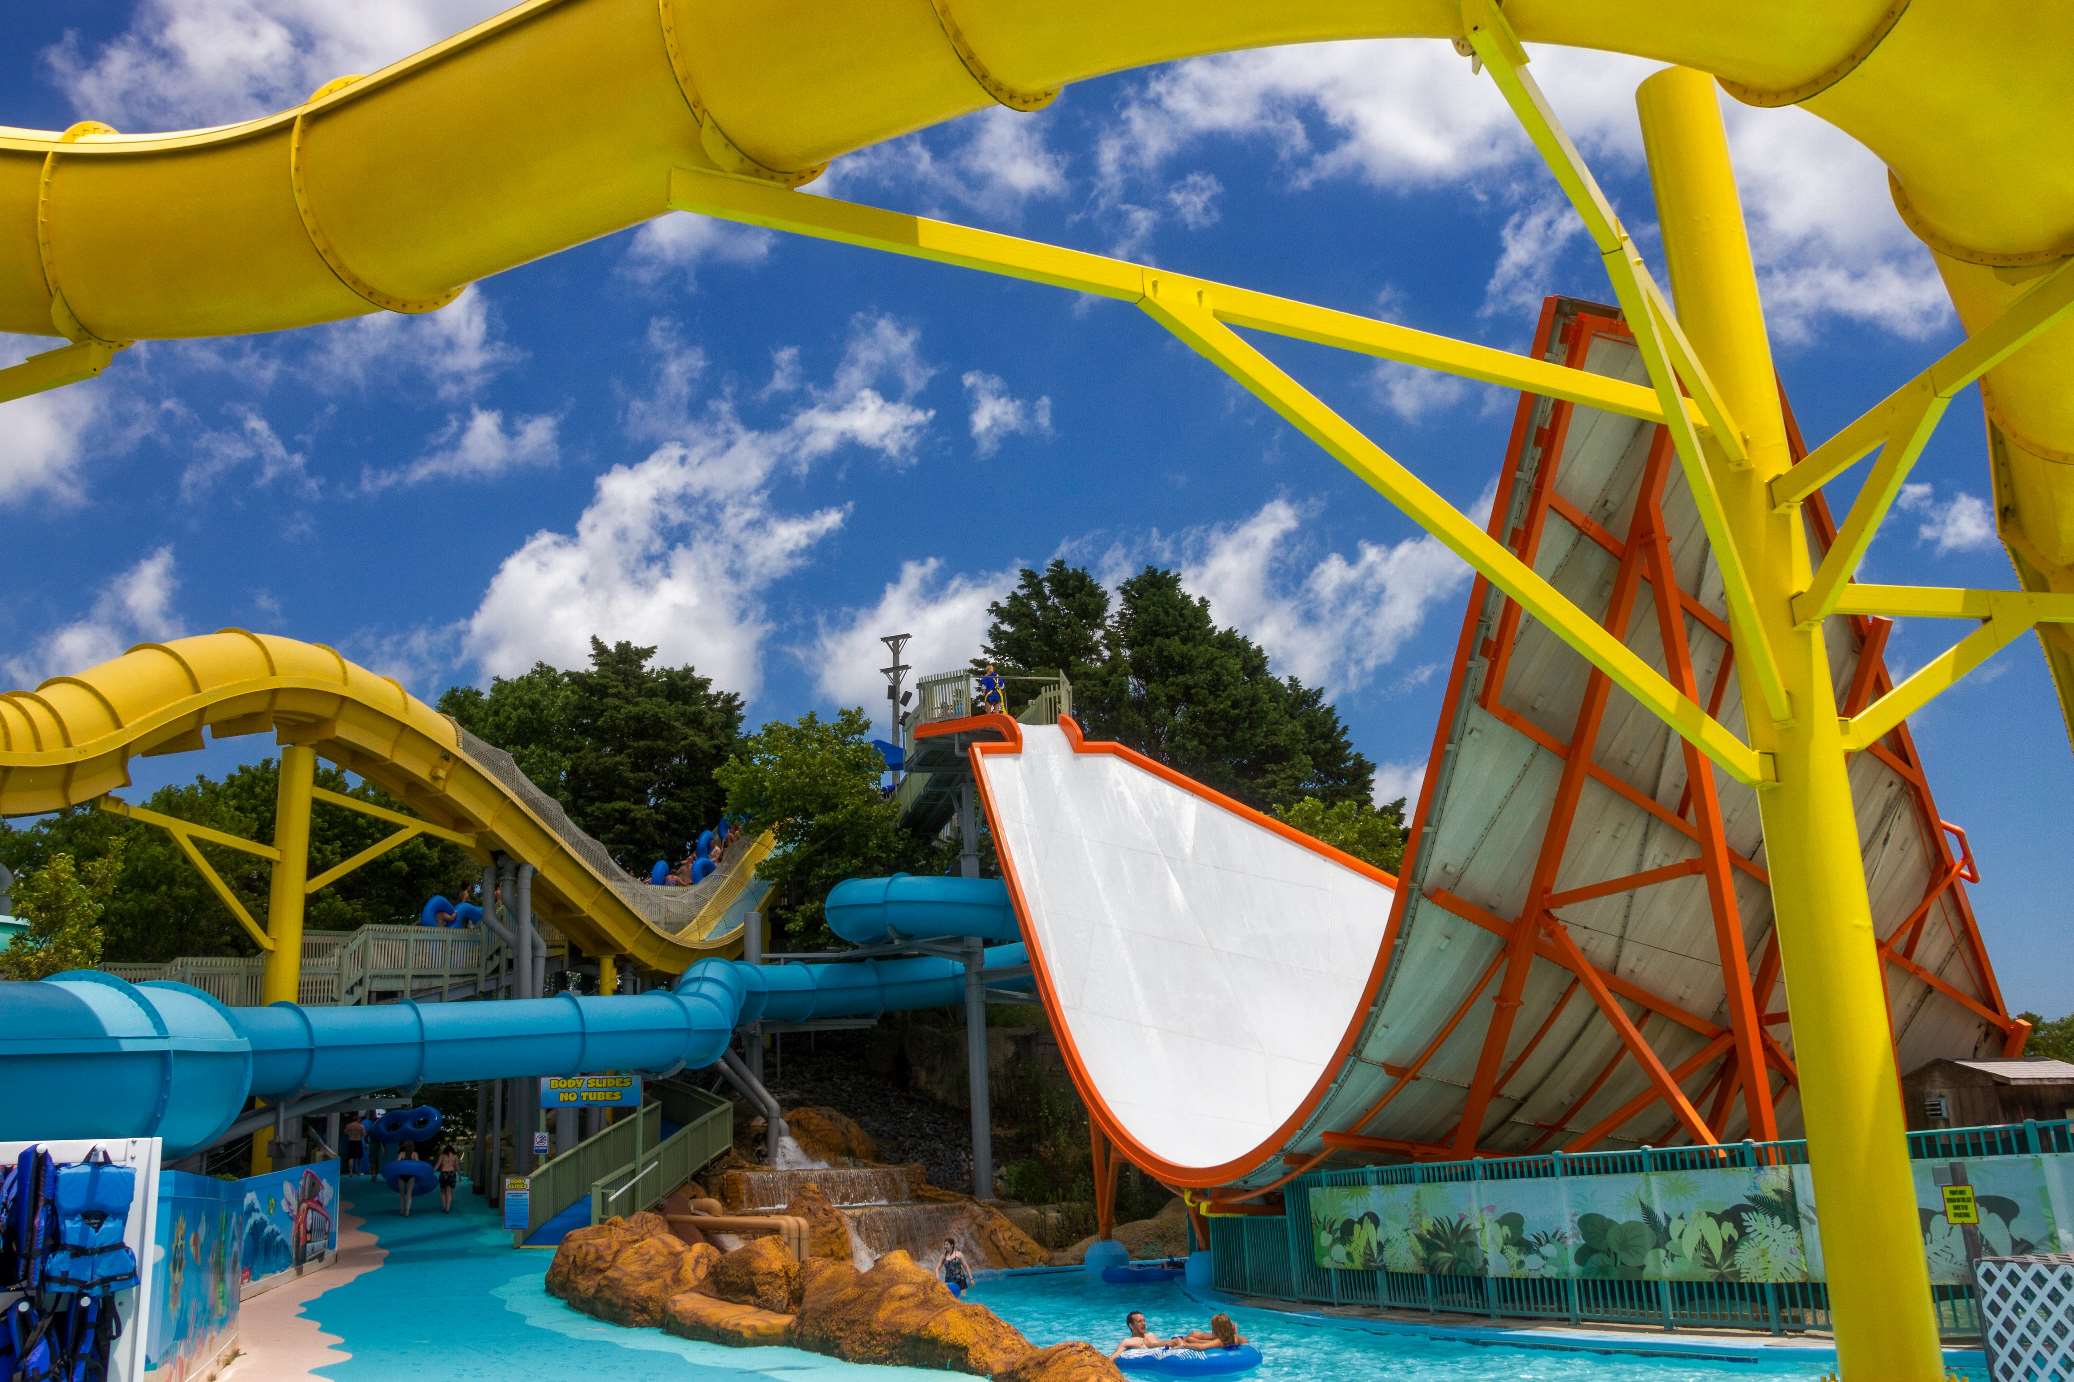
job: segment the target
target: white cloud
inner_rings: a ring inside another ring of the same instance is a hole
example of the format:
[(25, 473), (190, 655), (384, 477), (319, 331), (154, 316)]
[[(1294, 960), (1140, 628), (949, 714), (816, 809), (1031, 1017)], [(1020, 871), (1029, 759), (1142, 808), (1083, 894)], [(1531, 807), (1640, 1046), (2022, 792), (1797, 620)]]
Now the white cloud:
[(898, 579), (886, 585), (874, 606), (842, 613), (835, 622), (824, 622), (812, 650), (815, 685), (821, 695), (843, 705), (862, 705), (874, 718), (875, 728), (884, 728), (884, 646), (878, 639), (886, 633), (913, 634), (903, 656), (922, 675), (958, 669), (979, 652), (989, 620), (988, 606), (1012, 587), (1016, 575), (1013, 568), (985, 574), (944, 576), (939, 558), (903, 562)]
[(1999, 545), (1990, 505), (1980, 496), (1961, 490), (1942, 497), (1930, 483), (1916, 482), (1904, 484), (1895, 504), (1897, 511), (1918, 514), (1917, 541), (1931, 544), (1939, 557), (1951, 553), (1990, 550)]
[(376, 672), (391, 677), (425, 699), (434, 699), (450, 682), (465, 659), (466, 620), (444, 624), (422, 625), (396, 631), (362, 631), (344, 640), (343, 647), (353, 660)]
[(1417, 424), (1430, 414), (1450, 412), (1460, 407), (1470, 395), (1470, 384), (1458, 377), (1392, 361), (1378, 361), (1371, 369), (1369, 383), (1378, 401), (1390, 412), (1405, 422)]
[(502, 410), (475, 407), (465, 420), (454, 416), (431, 441), (432, 449), (411, 463), (395, 470), (363, 470), (361, 488), (368, 493), (444, 479), (494, 479), (518, 470), (548, 468), (559, 458), (558, 435), (560, 418), (552, 415), (516, 416), (507, 424)]
[(289, 449), (266, 419), (251, 407), (234, 407), (235, 427), (204, 431), (190, 444), (192, 458), (182, 471), (180, 479), (181, 499), (192, 502), (234, 473), (250, 472), (246, 482), (255, 487), (284, 486), (307, 498), (318, 491), (317, 481), (308, 472), (306, 455)]
[(774, 503), (770, 485), (781, 472), (796, 473), (844, 447), (859, 447), (896, 462), (909, 458), (934, 413), (911, 401), (929, 376), (914, 330), (886, 317), (859, 316), (829, 388), (812, 390), (778, 425), (760, 429), (743, 422), (726, 399), (712, 401), (684, 439), (665, 444), (638, 463), (616, 466), (597, 480), (592, 497), (571, 532), (539, 531), (503, 561), (468, 624), (467, 644), (484, 674), (511, 675), (541, 659), (565, 667), (584, 663), (591, 635), (655, 645), (665, 661), (692, 663), (722, 686), (753, 697), (761, 684), (761, 649), (772, 627), (762, 605), (766, 590), (802, 563), (811, 549), (845, 522), (844, 506), (789, 513)]
[(80, 672), (115, 657), (134, 643), (171, 637), (177, 632), (171, 606), (177, 582), (172, 548), (161, 546), (98, 590), (87, 614), (43, 636), (26, 654), (0, 660), (0, 671), (12, 686), (32, 686), (50, 676)]
[[(1575, 237), (1575, 218), (1553, 198), (1553, 185), (1488, 78), (1475, 76), (1446, 43), (1385, 40), (1294, 46), (1203, 58), (1159, 69), (1138, 84), (1097, 146), (1097, 202), (1120, 231), (1120, 253), (1143, 245), (1157, 222), (1155, 187), (1169, 162), (1206, 139), (1239, 139), (1267, 149), (1285, 168), (1284, 181), (1298, 189), (1338, 178), (1398, 194), (1443, 186), (1479, 202), (1495, 187), (1509, 213), (1485, 311), (1508, 310), (1549, 290), (1546, 260)], [(1850, 137), (1804, 110), (1759, 110), (1723, 100), (1769, 315), (1775, 330), (1789, 340), (1807, 339), (1827, 320), (1866, 323), (1910, 337), (1922, 337), (1950, 321), (1950, 310), (1927, 252), (1913, 240), (1892, 210), (1882, 162)], [(1641, 148), (1632, 92), (1656, 64), (1616, 54), (1536, 47), (1533, 70), (1567, 127), (1616, 195), (1642, 178)], [(1644, 230), (1649, 209), (1645, 189), (1628, 213), (1631, 229)]]
[(655, 383), (648, 392), (628, 398), (622, 420), (627, 435), (637, 440), (659, 442), (682, 437), (692, 426), (692, 403), (708, 362), (703, 349), (685, 343), (678, 323), (669, 318), (652, 319), (645, 335), (647, 357), (654, 363)]
[(413, 383), (431, 382), (441, 397), (451, 400), (472, 396), (492, 377), (524, 359), (526, 353), (502, 338), (485, 291), (472, 286), (445, 308), (430, 314), (377, 313), (317, 328), (317, 344), (307, 365), (321, 388), (362, 388), (372, 381), (409, 375)]
[(637, 228), (626, 251), (625, 268), (640, 282), (653, 285), (667, 276), (680, 275), (687, 284), (695, 281), (699, 267), (710, 264), (754, 267), (767, 260), (777, 237), (771, 232), (691, 213), (674, 213), (650, 221)]
[(1221, 182), (1209, 172), (1199, 170), (1189, 174), (1167, 189), (1165, 197), (1184, 226), (1192, 230), (1204, 229), (1216, 223), (1221, 216), (1217, 201), (1223, 190)]
[(973, 370), (964, 373), (961, 381), (968, 395), (969, 407), (969, 429), (978, 456), (989, 457), (996, 453), (1005, 439), (1019, 435), (1046, 437), (1052, 435), (1052, 405), (1048, 395), (1029, 400), (1013, 396), (1003, 378), (985, 371)]
[(1024, 114), (995, 106), (961, 118), (939, 128), (858, 151), (838, 160), (824, 177), (806, 187), (810, 193), (846, 197), (862, 196), (866, 189), (881, 189), (924, 204), (908, 208), (939, 215), (951, 206), (980, 212), (994, 219), (1014, 221), (1031, 202), (1062, 198), (1068, 192), (1067, 159), (1051, 147), (1044, 136), (1049, 127), (1046, 116)]
[(1352, 559), (1332, 551), (1313, 561), (1296, 537), (1308, 514), (1286, 499), (1275, 499), (1243, 521), (1185, 533), (1177, 545), (1187, 587), (1209, 599), (1215, 617), (1259, 642), (1273, 657), (1277, 670), (1339, 695), (1362, 687), (1395, 658), (1431, 613), (1467, 586), (1470, 570), (1431, 537), (1423, 535), (1391, 543), (1360, 542)]
[(92, 438), (107, 421), (100, 394), (88, 391), (89, 385), (74, 385), (67, 388), (29, 396), (0, 404), (0, 504), (10, 504), (39, 494), (64, 505), (80, 502), (85, 496), (80, 471), (93, 453)]
[(504, 9), (503, 0), (297, 0), (141, 0), (124, 31), (99, 44), (72, 30), (43, 54), (47, 69), (81, 116), (104, 120), (127, 130), (214, 125), (258, 115), (296, 104), (329, 79), (347, 73), (369, 73)]
[(1378, 806), (1384, 806), (1401, 799), (1405, 802), (1405, 813), (1407, 821), (1416, 807), (1419, 793), (1422, 787), (1427, 765), (1423, 759), (1379, 763), (1376, 767), (1371, 800)]

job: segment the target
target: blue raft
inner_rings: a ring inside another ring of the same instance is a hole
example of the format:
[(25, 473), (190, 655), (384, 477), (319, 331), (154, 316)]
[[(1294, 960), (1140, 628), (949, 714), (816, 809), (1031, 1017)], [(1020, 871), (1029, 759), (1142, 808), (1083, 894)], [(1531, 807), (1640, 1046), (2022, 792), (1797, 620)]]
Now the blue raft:
[(1185, 1270), (1185, 1264), (1177, 1259), (1164, 1262), (1141, 1262), (1116, 1264), (1102, 1269), (1100, 1278), (1108, 1284), (1144, 1284), (1170, 1281), (1181, 1276)]
[(400, 1190), (403, 1181), (410, 1180), (416, 1190), (428, 1192), (434, 1188), (436, 1178), (432, 1166), (427, 1162), (413, 1158), (399, 1158), (385, 1164), (381, 1169), (381, 1175), (392, 1189)]
[(1125, 1373), (1157, 1376), (1194, 1377), (1231, 1375), (1251, 1371), (1264, 1361), (1259, 1349), (1248, 1343), (1232, 1347), (1206, 1350), (1167, 1348), (1126, 1352), (1114, 1361)]

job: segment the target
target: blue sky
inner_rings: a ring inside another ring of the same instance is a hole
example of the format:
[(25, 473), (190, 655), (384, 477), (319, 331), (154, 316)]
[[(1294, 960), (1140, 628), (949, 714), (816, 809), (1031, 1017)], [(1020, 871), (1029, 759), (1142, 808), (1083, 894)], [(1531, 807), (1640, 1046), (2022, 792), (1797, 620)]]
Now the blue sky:
[[(1416, 787), (1468, 578), (1404, 520), (1133, 309), (976, 275), (677, 217), (500, 276), (432, 317), (372, 318), (266, 338), (132, 348), (99, 381), (0, 407), (0, 502), (14, 593), (0, 608), (0, 679), (17, 686), (109, 656), (134, 640), (240, 625), (329, 642), (425, 692), (580, 654), (590, 631), (656, 644), (749, 697), (751, 721), (876, 698), (879, 632), (913, 631), (908, 661), (927, 671), (962, 663), (1014, 568), (1062, 554), (1113, 575), (1147, 559), (1176, 565), (1285, 669), (1328, 687), (1393, 794)], [(1608, 296), (1598, 265), (1491, 89), (1442, 43), (1326, 46), (1220, 58), (1082, 84), (1035, 117), (994, 111), (839, 162), (823, 183), (833, 193), (1116, 253), (1522, 349), (1543, 292)], [(1, 123), (53, 129), (90, 117), (129, 131), (210, 124), (288, 105), (337, 73), (372, 70), (497, 8), (468, 0), (152, 0), (26, 10), (0, 60)], [(1785, 379), (1806, 431), (1823, 437), (1956, 338), (1928, 257), (1899, 226), (1876, 161), (1810, 116), (1728, 109)], [(2041, 656), (2027, 639), (1913, 723), (1945, 815), (1968, 828), (1985, 876), (1973, 898), (2012, 1005), (2074, 1009), (2074, 965), (2062, 940), (2071, 872), (2058, 812), (2074, 776)], [(1476, 387), (1279, 342), (1269, 352), (1460, 504), (1472, 504), (1496, 475), (1512, 400)], [(1978, 408), (1954, 408), (1867, 566), (1882, 577), (2006, 586), (2011, 573), (1992, 537)], [(1655, 235), (1631, 97), (1646, 64), (1552, 51), (1535, 68), (1647, 249)], [(264, 741), (234, 741), (202, 755), (138, 765), (150, 783), (267, 752)], [(1896, 630), (1889, 660), (1917, 666), (1956, 631), (1915, 623)], [(7, 338), (0, 359), (48, 344)]]

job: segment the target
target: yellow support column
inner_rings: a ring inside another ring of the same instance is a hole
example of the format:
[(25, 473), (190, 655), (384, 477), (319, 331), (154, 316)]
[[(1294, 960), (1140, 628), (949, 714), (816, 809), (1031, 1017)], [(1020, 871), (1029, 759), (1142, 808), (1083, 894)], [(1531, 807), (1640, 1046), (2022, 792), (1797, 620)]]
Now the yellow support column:
[[(1840, 1364), (1847, 1382), (1931, 1382), (1944, 1376), (1914, 1195), (1884, 993), (1829, 658), (1819, 628), (1797, 629), (1790, 602), (1810, 581), (1810, 554), (1798, 507), (1775, 512), (1767, 486), (1791, 464), (1750, 251), (1713, 78), (1690, 69), (1670, 69), (1642, 83), (1638, 104), (1679, 320), (1746, 439), (1749, 468), (1731, 470), (1714, 455), (1717, 484), (1755, 589), (1759, 629), (1735, 628), (1736, 639), (1769, 638), (1792, 702), (1792, 721), (1774, 725), (1758, 710), (1749, 729), (1756, 748), (1772, 757), (1777, 781), (1758, 790)], [(1745, 705), (1761, 704), (1746, 686)]]
[[(273, 847), (280, 853), (272, 868), (266, 925), (275, 947), (265, 955), (262, 977), (261, 1001), (268, 1003), (299, 1000), (304, 916), (316, 755), (312, 748), (283, 744), (280, 757)], [(252, 1163), (255, 1175), (271, 1169), (268, 1129), (254, 1133)]]
[(599, 976), (598, 991), (601, 996), (611, 996), (616, 992), (617, 982), (616, 956), (608, 954), (599, 956)]

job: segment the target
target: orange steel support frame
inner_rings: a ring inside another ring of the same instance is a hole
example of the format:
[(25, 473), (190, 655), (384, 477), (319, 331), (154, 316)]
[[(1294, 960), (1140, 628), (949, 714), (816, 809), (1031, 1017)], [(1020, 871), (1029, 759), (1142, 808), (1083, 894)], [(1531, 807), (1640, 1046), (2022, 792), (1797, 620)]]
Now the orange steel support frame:
[[(1766, 1025), (1784, 1021), (1776, 936), (1767, 933), (1753, 974), (1732, 875), (1738, 871), (1768, 886), (1767, 872), (1726, 843), (1713, 764), (1688, 743), (1682, 743), (1686, 780), (1675, 813), (1593, 761), (1593, 752), (1611, 684), (1594, 669), (1567, 743), (1501, 704), (1504, 678), (1523, 611), (1508, 598), (1481, 650), (1471, 644), (1491, 587), (1480, 575), (1474, 582), (1433, 745), (1436, 761), (1475, 654), (1488, 660), (1480, 707), (1563, 760), (1562, 775), (1525, 904), (1517, 917), (1502, 918), (1441, 888), (1428, 890), (1427, 900), (1507, 941), (1447, 1021), (1370, 1107), (1345, 1130), (1324, 1133), (1319, 1152), (1285, 1158), (1286, 1173), (1220, 1204), (1257, 1199), (1338, 1154), (1424, 1158), (1496, 1154), (1479, 1146), (1487, 1111), (1581, 988), (1624, 1041), (1589, 1085), (1528, 1149), (1539, 1150), (1560, 1135), (1627, 1059), (1651, 1074), (1651, 1085), (1565, 1144), (1566, 1151), (1586, 1151), (1660, 1102), (1673, 1114), (1657, 1144), (1679, 1134), (1707, 1143), (1740, 1100), (1752, 1140), (1778, 1137), (1773, 1075), (1797, 1084), (1793, 1063)], [(1643, 491), (1625, 540), (1609, 532), (1556, 492), (1558, 464), (1575, 405), (1554, 400), (1540, 429), (1533, 428), (1538, 399), (1520, 398), (1489, 530), (1531, 563), (1551, 515), (1571, 526), (1620, 562), (1605, 627), (1624, 633), (1645, 585), (1674, 686), (1699, 700), (1687, 620), (1730, 647), (1706, 692), (1709, 714), (1718, 713), (1731, 673), (1733, 649), (1726, 622), (1676, 583), (1660, 501), (1672, 454), (1665, 429), (1658, 428), (1645, 468)], [(2006, 1054), (2019, 1054), (2030, 1026), (2008, 1014), (1962, 883), (1979, 879), (1963, 832), (1940, 817), (1905, 722), (1868, 750), (1907, 783), (1934, 869), (1927, 895), (1879, 946), (1887, 964), (2004, 1030)], [(1726, 1027), (1597, 968), (1574, 943), (1558, 912), (1564, 906), (1689, 876), (1704, 878), (1731, 1021)], [(1615, 879), (1554, 891), (1584, 782), (1599, 784), (1693, 841), (1697, 857)], [(1490, 988), (1500, 980), (1459, 1124), (1444, 1147), (1369, 1136), (1365, 1128), (1415, 1079)], [(1544, 303), (1532, 353), (1545, 359), (1554, 344), (1579, 368), (1595, 337), (1629, 338), (1619, 317), (1584, 311), (1568, 319), (1556, 341), (1558, 301)], [(1555, 1006), (1509, 1063), (1504, 1061), (1527, 972), (1537, 958), (1559, 965), (1573, 976)], [(1892, 687), (1882, 656), (1891, 623), (1874, 617), (1849, 616), (1860, 662), (1841, 709), (1850, 715)], [(1940, 898), (1952, 903), (1945, 916), (1979, 991), (1968, 995), (1915, 962), (1914, 950)], [(1651, 1021), (1668, 1021), (1706, 1038), (1700, 1048), (1667, 1069), (1645, 1039)], [(1509, 534), (1501, 531), (1529, 442), (1543, 453), (1521, 521)], [(1836, 537), (1832, 516), (1818, 493), (1806, 505), (1819, 555)], [(1430, 803), (1422, 796), (1409, 829), (1402, 877), (1410, 878)], [(1787, 423), (1795, 461), (1807, 450), (1788, 408)], [(1713, 1067), (1692, 1097), (1685, 1085)]]

